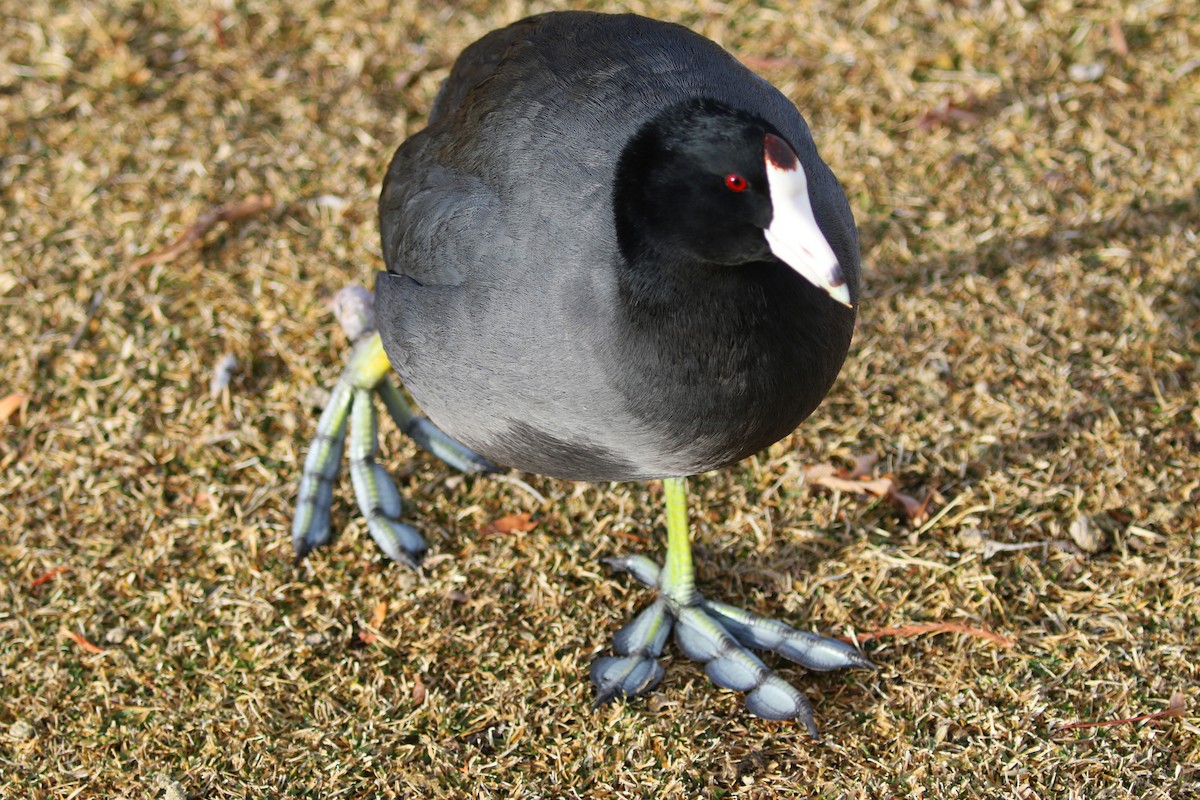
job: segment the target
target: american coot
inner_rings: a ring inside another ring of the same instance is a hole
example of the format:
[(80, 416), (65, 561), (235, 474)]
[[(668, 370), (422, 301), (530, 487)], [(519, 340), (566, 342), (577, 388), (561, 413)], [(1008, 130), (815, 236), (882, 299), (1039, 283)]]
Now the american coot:
[[(649, 691), (663, 676), (657, 658), (672, 628), (679, 647), (723, 687), (744, 691), (750, 712), (770, 719), (801, 719), (816, 736), (811, 709), (802, 695), (745, 648), (772, 650), (812, 670), (871, 665), (857, 649), (705, 598), (695, 589), (683, 477), (734, 463), (787, 435), (819, 405), (841, 367), (851, 339), (861, 273), (856, 228), (841, 186), (819, 156), (805, 120), (785, 97), (713, 43), (679, 26), (634, 16), (565, 12), (533, 17), (491, 33), (464, 50), (437, 98), (428, 125), (398, 148), (384, 180), (379, 206), (385, 271), (377, 276), (373, 310), (379, 333), (364, 331), (323, 415), (302, 478), (293, 538), (299, 557), (328, 540), (332, 488), (349, 426), (350, 466), (358, 502), (374, 538), (392, 559), (416, 565), (426, 546), (417, 531), (399, 521), (399, 492), (375, 462), (376, 422), (370, 391), (377, 391), (400, 426), (434, 454), (466, 472), (490, 471), (493, 463), (572, 480), (609, 481), (664, 478), (669, 537), (664, 567), (642, 556), (610, 561), (659, 592), (656, 600), (615, 636), (616, 656), (598, 658), (591, 671), (599, 702)], [(392, 367), (432, 422), (414, 416), (386, 374)]]

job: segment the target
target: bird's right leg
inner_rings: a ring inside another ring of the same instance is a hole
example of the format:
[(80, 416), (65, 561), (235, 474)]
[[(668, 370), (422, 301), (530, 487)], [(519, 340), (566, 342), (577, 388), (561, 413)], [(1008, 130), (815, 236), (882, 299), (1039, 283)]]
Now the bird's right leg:
[(446, 435), (425, 418), (415, 415), (387, 374), (391, 368), (374, 323), (371, 294), (360, 287), (349, 287), (341, 291), (334, 303), (337, 315), (353, 344), (350, 356), (322, 414), (302, 472), (293, 527), (293, 544), (298, 560), (331, 539), (330, 520), (333, 490), (343, 453), (348, 447), (351, 477), (358, 505), (377, 544), (391, 559), (417, 567), (426, 548), (423, 538), (413, 527), (399, 521), (401, 506), (398, 490), (387, 472), (374, 461), (378, 446), (378, 418), (370, 393), (378, 393), (390, 415), (400, 428), (426, 450), (456, 469), (469, 473), (494, 471), (496, 466)]
[(749, 648), (772, 651), (807, 668), (820, 671), (850, 667), (874, 667), (858, 649), (838, 640), (800, 631), (785, 624), (703, 596), (696, 588), (691, 547), (688, 530), (684, 479), (664, 479), (668, 542), (665, 562), (662, 567), (647, 557), (635, 556), (608, 560), (608, 564), (631, 573), (640, 582), (659, 591), (656, 600), (614, 636), (615, 655), (594, 660), (590, 675), (597, 691), (597, 706), (617, 697), (639, 695), (652, 689), (664, 674), (658, 659), (671, 632), (684, 655), (705, 665), (705, 672), (716, 685), (746, 693), (745, 702), (751, 714), (773, 720), (799, 719), (817, 739), (817, 728), (808, 699), (751, 653)]

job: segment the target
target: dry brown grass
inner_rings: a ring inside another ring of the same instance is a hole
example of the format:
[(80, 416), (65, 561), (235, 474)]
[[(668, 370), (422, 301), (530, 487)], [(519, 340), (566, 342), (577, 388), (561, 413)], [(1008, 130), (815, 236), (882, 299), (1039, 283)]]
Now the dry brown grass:
[[(456, 52), (483, 32), (547, 4), (505, 3), (46, 3), (5, 0), (0, 48), (0, 296), (5, 326), (0, 392), (29, 398), (3, 425), (0, 475), (0, 795), (7, 797), (468, 797), (1183, 798), (1200, 796), (1200, 742), (1194, 716), (1060, 732), (1055, 726), (1160, 711), (1178, 689), (1195, 704), (1200, 651), (1200, 400), (1200, 147), (1200, 13), (1192, 3), (935, 3), (610, 3), (690, 24), (753, 63), (803, 108), (858, 213), (869, 272), (860, 332), (843, 377), (813, 421), (765, 454), (695, 483), (701, 585), (732, 601), (838, 635), (925, 622), (960, 621), (1014, 638), (1013, 649), (961, 635), (880, 638), (866, 644), (880, 672), (792, 676), (814, 701), (826, 742), (814, 744), (797, 725), (760, 722), (678, 657), (651, 698), (591, 711), (586, 665), (646, 595), (598, 566), (599, 556), (658, 546), (658, 487), (572, 485), (525, 476), (550, 501), (544, 506), (512, 483), (460, 479), (392, 433), (385, 458), (440, 559), (421, 577), (381, 561), (342, 493), (337, 544), (292, 568), (288, 524), (302, 450), (315, 422), (310, 390), (334, 379), (343, 345), (323, 302), (346, 281), (368, 282), (378, 265), (373, 199), (391, 149), (417, 128)], [(874, 451), (909, 494), (935, 490), (934, 522), (914, 530), (888, 504), (803, 488), (801, 466)], [(211, 206), (267, 191), (279, 201), (271, 213), (212, 232), (201, 249), (166, 265), (137, 267), (134, 259), (168, 243)], [(1080, 517), (1108, 533), (1110, 548), (1091, 555), (1065, 544)], [(541, 520), (531, 532), (476, 534), (490, 519), (524, 510)], [(241, 364), (228, 391), (210, 400), (209, 376), (227, 351)], [(97, 288), (105, 296), (75, 349), (66, 348)], [(984, 557), (986, 543), (1049, 543)]]

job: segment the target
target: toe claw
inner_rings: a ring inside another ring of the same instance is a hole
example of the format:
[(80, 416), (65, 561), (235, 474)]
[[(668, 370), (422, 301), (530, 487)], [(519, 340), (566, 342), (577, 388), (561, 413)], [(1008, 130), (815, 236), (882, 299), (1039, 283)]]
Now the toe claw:
[(762, 718), (772, 720), (784, 720), (799, 719), (806, 727), (813, 739), (819, 739), (819, 731), (816, 725), (810, 703), (801, 693), (785, 681), (772, 673), (756, 688), (746, 696), (745, 703), (748, 710), (753, 714)]
[(415, 569), (420, 567), (427, 546), (420, 533), (413, 527), (376, 513), (367, 519), (368, 530), (380, 549), (391, 559)]
[(596, 689), (596, 696), (593, 702), (593, 709), (620, 697), (632, 697), (650, 691), (660, 682), (664, 674), (664, 669), (654, 658), (644, 655), (598, 657), (593, 663), (590, 670), (590, 677)]

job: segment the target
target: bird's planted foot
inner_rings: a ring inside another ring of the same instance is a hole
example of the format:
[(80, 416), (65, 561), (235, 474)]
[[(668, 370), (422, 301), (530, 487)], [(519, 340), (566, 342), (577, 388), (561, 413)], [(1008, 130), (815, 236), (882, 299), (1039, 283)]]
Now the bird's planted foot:
[(703, 664), (710, 680), (724, 688), (744, 692), (747, 710), (758, 717), (775, 720), (799, 719), (815, 739), (819, 736), (810, 703), (800, 692), (765, 665), (749, 648), (774, 652), (810, 670), (823, 671), (852, 667), (875, 668), (857, 648), (839, 640), (799, 631), (783, 623), (704, 597), (693, 590), (682, 602), (664, 592), (660, 583), (661, 567), (642, 555), (605, 560), (612, 568), (630, 573), (642, 584), (661, 591), (658, 599), (615, 636), (614, 649), (619, 655), (599, 658), (592, 665), (591, 676), (597, 691), (596, 705), (617, 697), (637, 695), (651, 690), (663, 676), (657, 659), (669, 634), (673, 629), (676, 643), (688, 658)]
[(396, 424), (422, 447), (455, 469), (469, 473), (494, 471), (497, 467), (442, 432), (426, 419), (415, 415), (394, 383), (387, 376), (390, 366), (374, 324), (371, 293), (360, 287), (346, 287), (335, 298), (335, 313), (353, 344), (347, 363), (321, 416), (303, 468), (293, 524), (293, 546), (298, 560), (331, 540), (330, 520), (333, 492), (343, 453), (348, 450), (351, 478), (358, 506), (374, 539), (388, 557), (417, 568), (427, 547), (418, 530), (400, 520), (402, 506), (398, 490), (388, 473), (374, 461), (378, 448), (378, 414), (371, 394), (378, 394)]

